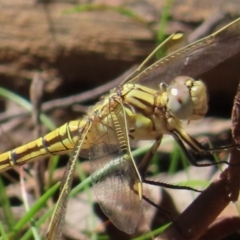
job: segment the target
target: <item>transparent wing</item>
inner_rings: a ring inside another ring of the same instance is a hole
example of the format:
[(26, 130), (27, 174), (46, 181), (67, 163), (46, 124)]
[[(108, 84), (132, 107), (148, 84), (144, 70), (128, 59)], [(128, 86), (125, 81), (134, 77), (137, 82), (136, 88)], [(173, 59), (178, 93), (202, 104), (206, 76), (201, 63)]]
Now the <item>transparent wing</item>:
[(60, 195), (56, 204), (54, 212), (50, 222), (46, 238), (46, 240), (60, 240), (62, 235), (62, 223), (64, 222), (66, 211), (69, 193), (70, 193), (72, 182), (74, 174), (76, 162), (78, 161), (78, 157), (79, 155), (84, 141), (91, 125), (91, 123), (87, 121), (85, 127), (80, 130), (79, 131), (79, 138), (70, 157), (66, 170), (65, 170), (63, 178), (61, 182), (60, 191)]
[(121, 230), (130, 234), (134, 232), (138, 224), (141, 213), (141, 199), (142, 195), (141, 180), (131, 154), (127, 132), (126, 119), (125, 112), (121, 103), (110, 99), (109, 104), (104, 109), (106, 115), (108, 116), (103, 119), (97, 116), (93, 122), (88, 139), (92, 143), (92, 147), (87, 150), (90, 158), (92, 183), (99, 203), (104, 213), (109, 217), (113, 224)]
[(226, 59), (231, 57), (240, 52), (240, 17), (238, 19), (216, 32), (208, 36), (174, 52), (161, 59), (143, 71), (138, 75), (131, 79), (129, 82), (137, 83), (154, 89), (158, 89), (160, 82), (164, 82), (168, 84), (177, 76), (183, 75), (190, 76), (196, 80), (199, 76), (199, 75), (209, 70), (225, 60)]

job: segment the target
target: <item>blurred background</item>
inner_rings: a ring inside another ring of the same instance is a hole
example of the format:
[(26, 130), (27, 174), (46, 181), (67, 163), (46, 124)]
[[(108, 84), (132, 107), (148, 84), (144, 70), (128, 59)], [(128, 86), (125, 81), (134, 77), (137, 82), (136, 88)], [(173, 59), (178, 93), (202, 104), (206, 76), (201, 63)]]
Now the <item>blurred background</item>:
[[(214, 32), (240, 16), (240, 1), (206, 0), (201, 1), (177, 0), (168, 1), (146, 0), (95, 0), (91, 1), (71, 0), (48, 1), (34, 0), (0, 0), (0, 87), (11, 91), (22, 99), (26, 99), (37, 105), (52, 121), (52, 125), (40, 125), (37, 119), (38, 112), (32, 114), (27, 110), (17, 105), (7, 92), (8, 98), (1, 93), (0, 104), (0, 143), (0, 151), (4, 152), (34, 139), (39, 135), (43, 135), (53, 128), (80, 117), (104, 94), (117, 85), (136, 68), (161, 41), (174, 32), (180, 31), (186, 34), (185, 44), (195, 41)], [(198, 136), (200, 140), (206, 142), (206, 138), (200, 135), (208, 136), (213, 144), (218, 146), (231, 143), (230, 133), (232, 104), (238, 85), (240, 74), (240, 49), (230, 49), (234, 52), (231, 57), (218, 64), (212, 63), (211, 69), (207, 68), (197, 77), (205, 81), (208, 87), (209, 103), (209, 111), (206, 119), (188, 126), (188, 131), (191, 135)], [(98, 239), (133, 239), (150, 230), (154, 217), (147, 217), (135, 236), (126, 236), (115, 229), (110, 233), (105, 233), (105, 227), (112, 224), (99, 221), (94, 228), (85, 229), (85, 224), (80, 224), (83, 219), (83, 209), (87, 208), (83, 203), (89, 206), (88, 201), (83, 194), (72, 200), (79, 203), (81, 198), (81, 205), (68, 204), (74, 207), (67, 220), (70, 226), (64, 233), (65, 239), (93, 239), (93, 235)], [(6, 223), (5, 215), (0, 211), (0, 218), (7, 233), (11, 231), (16, 222), (23, 216), (22, 197), (19, 192), (18, 170), (3, 173), (3, 184), (12, 209), (12, 224)], [(36, 183), (32, 173), (24, 177), (26, 181), (25, 188), (31, 205), (46, 189), (45, 185), (51, 185), (61, 179), (68, 158), (66, 155), (57, 166), (50, 183), (47, 175), (43, 186), (35, 193)], [(167, 172), (169, 161), (169, 152), (175, 147), (174, 143), (167, 139), (161, 150), (162, 166), (150, 169), (149, 176), (154, 172)], [(198, 178), (206, 180), (213, 179), (211, 174), (216, 173), (216, 169), (209, 168)], [(170, 211), (176, 211), (175, 206), (181, 212), (192, 200), (190, 193), (190, 200), (178, 197), (186, 202), (181, 208), (174, 202)], [(164, 181), (177, 183), (183, 181), (178, 179), (164, 175)], [(44, 208), (52, 208), (57, 198), (54, 194), (52, 202), (47, 204), (40, 212), (44, 212)], [(17, 237), (22, 237), (30, 226), (25, 224)], [(96, 205), (93, 193), (93, 203), (84, 216), (96, 211), (91, 207)], [(81, 167), (87, 175), (89, 170), (87, 163)], [(39, 237), (43, 236), (47, 225), (39, 230)], [(235, 210), (230, 209), (230, 216), (236, 216)], [(133, 144), (134, 148), (142, 146), (142, 142)], [(225, 239), (238, 239), (239, 235), (235, 235)], [(74, 182), (75, 186), (79, 180), (77, 176)], [(228, 50), (223, 48), (223, 56)], [(27, 239), (36, 239), (32, 235)], [(224, 153), (222, 158), (228, 158)], [(156, 202), (160, 200), (153, 197)], [(75, 225), (81, 225), (80, 229)]]

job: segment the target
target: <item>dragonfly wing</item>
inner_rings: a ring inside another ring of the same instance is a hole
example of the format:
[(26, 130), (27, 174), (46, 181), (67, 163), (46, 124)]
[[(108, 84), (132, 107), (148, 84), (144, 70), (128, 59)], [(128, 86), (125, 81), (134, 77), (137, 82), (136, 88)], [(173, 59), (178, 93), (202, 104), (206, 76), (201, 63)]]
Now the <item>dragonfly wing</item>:
[(69, 193), (70, 193), (72, 182), (74, 174), (76, 162), (78, 161), (78, 159), (84, 140), (85, 139), (91, 125), (91, 123), (87, 121), (85, 127), (80, 130), (79, 133), (79, 137), (77, 142), (71, 155), (61, 183), (60, 190), (60, 195), (56, 204), (53, 215), (50, 222), (47, 235), (45, 240), (60, 240), (62, 235), (62, 223), (64, 222), (66, 211)]
[(130, 80), (129, 82), (137, 83), (154, 89), (158, 89), (160, 82), (164, 82), (168, 84), (176, 77), (181, 75), (185, 75), (197, 79), (200, 75), (209, 70), (230, 57), (235, 55), (240, 52), (240, 17), (238, 19), (216, 32), (208, 36), (174, 52), (161, 59), (143, 71), (138, 75)]
[(104, 121), (93, 122), (91, 129), (92, 137), (91, 135), (92, 146), (89, 150), (89, 153), (92, 176), (92, 183), (99, 203), (104, 213), (108, 216), (115, 226), (121, 230), (130, 234), (134, 232), (137, 226), (142, 212), (141, 197), (142, 197), (141, 180), (130, 150), (129, 140), (128, 138), (125, 112), (121, 103), (111, 99), (109, 105), (105, 109), (108, 113)]

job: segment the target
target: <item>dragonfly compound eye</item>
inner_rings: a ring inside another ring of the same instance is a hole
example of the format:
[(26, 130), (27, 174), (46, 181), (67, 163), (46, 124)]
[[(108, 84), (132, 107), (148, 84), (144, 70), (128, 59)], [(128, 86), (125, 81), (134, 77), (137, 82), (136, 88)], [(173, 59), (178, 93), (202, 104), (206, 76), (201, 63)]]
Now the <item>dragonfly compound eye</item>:
[(167, 107), (171, 112), (174, 116), (182, 120), (186, 120), (190, 118), (193, 112), (193, 102), (191, 98), (191, 95), (190, 90), (186, 83), (188, 82), (190, 78), (185, 76), (181, 76), (174, 79), (174, 80), (169, 86), (167, 90), (167, 94), (168, 98)]
[(169, 86), (167, 90), (168, 100), (167, 107), (172, 113), (176, 117), (182, 120), (192, 120), (202, 118), (206, 113), (208, 109), (207, 98), (207, 92), (205, 84), (201, 81), (196, 81), (190, 77), (184, 76), (180, 76), (176, 78)]

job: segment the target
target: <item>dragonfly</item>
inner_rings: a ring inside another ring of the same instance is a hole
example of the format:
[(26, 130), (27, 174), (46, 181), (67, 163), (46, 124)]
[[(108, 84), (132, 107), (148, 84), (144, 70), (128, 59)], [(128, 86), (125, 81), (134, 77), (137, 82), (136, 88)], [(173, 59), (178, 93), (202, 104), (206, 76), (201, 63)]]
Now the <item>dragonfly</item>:
[[(99, 102), (91, 108), (82, 119), (69, 122), (44, 136), (7, 152), (0, 154), (0, 171), (2, 171), (34, 161), (42, 157), (67, 153), (71, 153), (61, 184), (61, 190), (49, 228), (46, 239), (60, 239), (62, 233), (61, 229), (66, 210), (68, 197), (71, 187), (75, 166), (79, 158), (89, 159), (91, 170), (92, 184), (100, 206), (105, 214), (117, 228), (129, 234), (134, 233), (142, 213), (143, 187), (143, 177), (132, 156), (130, 144), (131, 140), (154, 140), (154, 144), (144, 157), (140, 165), (146, 167), (161, 142), (163, 135), (167, 134), (173, 136), (181, 146), (187, 145), (196, 152), (201, 154), (206, 152), (205, 148), (186, 132), (182, 125), (183, 120), (189, 121), (202, 118), (208, 110), (207, 88), (201, 80), (195, 80), (199, 75), (240, 51), (240, 17), (238, 19), (214, 33), (206, 37), (169, 54), (146, 68), (144, 67), (165, 42), (154, 50), (144, 62), (128, 77), (117, 87), (111, 90), (109, 94), (101, 98)], [(166, 41), (173, 41), (179, 37), (178, 33), (170, 36)], [(199, 164), (189, 158), (190, 162), (197, 166), (207, 166), (208, 164)]]

